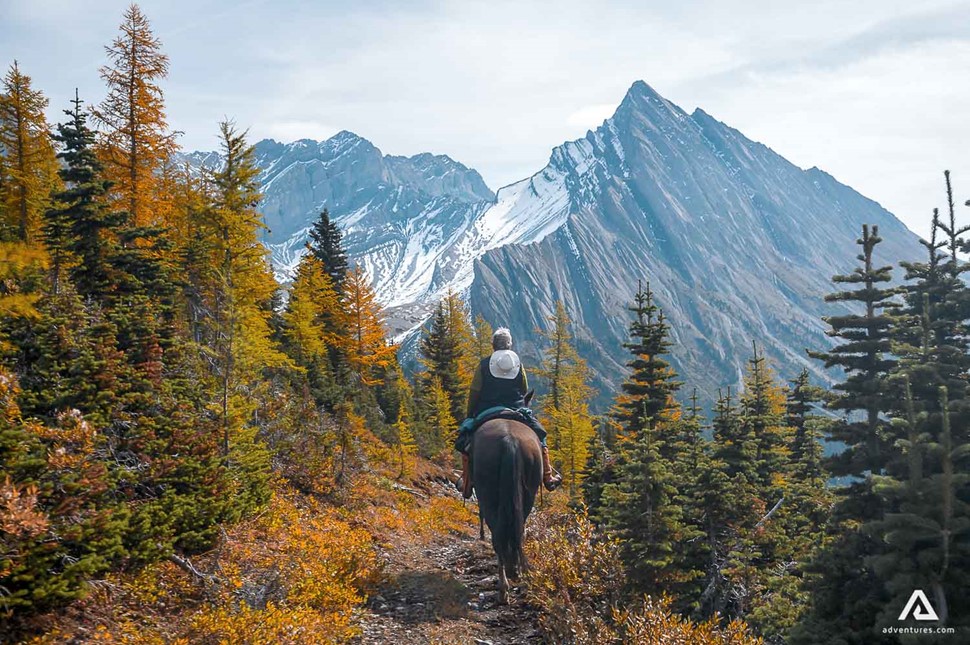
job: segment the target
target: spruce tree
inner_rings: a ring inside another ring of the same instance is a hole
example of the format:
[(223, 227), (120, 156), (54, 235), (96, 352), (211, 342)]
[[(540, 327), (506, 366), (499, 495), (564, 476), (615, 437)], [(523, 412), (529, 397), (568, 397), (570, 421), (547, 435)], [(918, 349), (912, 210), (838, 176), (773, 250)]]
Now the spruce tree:
[[(863, 226), (862, 235), (858, 240), (860, 265), (852, 274), (833, 276), (835, 284), (856, 285), (858, 289), (838, 291), (826, 297), (826, 301), (854, 303), (862, 307), (862, 312), (826, 317), (831, 329), (827, 334), (843, 341), (828, 352), (808, 352), (811, 356), (823, 361), (826, 367), (840, 366), (845, 374), (844, 381), (836, 385), (826, 407), (846, 415), (831, 425), (828, 438), (845, 444), (843, 452), (829, 459), (827, 465), (833, 475), (853, 478), (837, 491), (838, 497), (828, 524), (826, 544), (806, 568), (806, 579), (810, 595), (810, 607), (791, 634), (793, 642), (815, 642), (820, 638), (842, 638), (851, 643), (871, 642), (876, 615), (886, 607), (890, 597), (872, 564), (872, 559), (885, 551), (885, 545), (868, 530), (861, 530), (865, 523), (881, 520), (885, 509), (884, 501), (874, 493), (872, 476), (883, 473), (892, 457), (892, 431), (885, 415), (893, 408), (894, 390), (890, 374), (898, 365), (891, 346), (894, 334), (897, 290), (883, 285), (891, 281), (891, 267), (875, 265), (874, 250), (881, 240), (876, 227)], [(933, 265), (939, 249), (934, 234), (927, 245)]]
[(438, 302), (426, 335), (421, 338), (419, 345), (420, 359), (426, 371), (425, 381), (432, 379), (442, 388), (449, 400), (449, 408), (454, 419), (465, 419), (465, 403), (467, 399), (467, 386), (462, 388), (462, 363), (464, 358), (462, 340), (455, 325), (455, 318), (451, 313), (447, 299)]
[(742, 414), (742, 424), (746, 426), (743, 434), (754, 439), (755, 445), (755, 464), (760, 495), (767, 500), (772, 497), (776, 498), (782, 495), (789, 454), (789, 429), (786, 424), (786, 403), (782, 389), (775, 383), (772, 372), (766, 365), (764, 356), (759, 354), (755, 344), (745, 379), (745, 389), (740, 399)]
[(330, 277), (335, 289), (338, 294), (342, 293), (345, 277), (350, 269), (346, 253), (342, 245), (342, 234), (337, 224), (330, 219), (329, 211), (325, 207), (310, 230), (309, 234), (312, 241), (308, 246), (309, 251), (322, 263), (326, 272)]
[(93, 149), (94, 133), (87, 127), (87, 115), (81, 108), (82, 101), (75, 96), (73, 110), (65, 111), (70, 120), (57, 126), (58, 134), (54, 137), (64, 148), (57, 156), (63, 162), (59, 174), (65, 185), (64, 190), (55, 194), (53, 207), (45, 213), (44, 239), (53, 260), (52, 273), (53, 292), (58, 290), (63, 266), (68, 266), (71, 279), (78, 292), (83, 296), (104, 298), (118, 281), (112, 261), (117, 251), (118, 241), (114, 231), (126, 222), (126, 215), (109, 211), (103, 200), (111, 184), (102, 176), (103, 168)]
[(658, 424), (670, 416), (675, 407), (673, 395), (681, 386), (668, 362), (663, 357), (670, 350), (669, 328), (659, 307), (655, 303), (648, 283), (645, 290), (641, 283), (634, 297), (634, 305), (629, 309), (636, 316), (630, 324), (630, 341), (623, 346), (634, 356), (626, 365), (632, 372), (621, 386), (623, 394), (616, 400), (617, 419), (623, 426), (624, 437), (633, 439), (651, 422)]
[(891, 312), (899, 306), (894, 299), (898, 290), (879, 286), (891, 281), (891, 266), (875, 266), (874, 250), (881, 240), (876, 226), (863, 225), (862, 235), (856, 242), (862, 248), (858, 258), (861, 264), (851, 274), (834, 276), (832, 282), (859, 287), (855, 289), (839, 291), (826, 296), (826, 302), (856, 303), (864, 308), (862, 313), (851, 313), (823, 318), (832, 327), (826, 334), (842, 341), (827, 352), (809, 351), (812, 357), (824, 362), (825, 368), (840, 367), (846, 374), (845, 380), (835, 386), (836, 394), (829, 403), (829, 408), (850, 414), (861, 411), (863, 418), (857, 421), (848, 420), (832, 428), (832, 439), (845, 444), (845, 450), (831, 462), (832, 473), (837, 476), (865, 477), (869, 472), (879, 472), (884, 465), (886, 449), (885, 422), (879, 417), (890, 408), (887, 383), (888, 374), (897, 363), (891, 354), (891, 328), (893, 321)]

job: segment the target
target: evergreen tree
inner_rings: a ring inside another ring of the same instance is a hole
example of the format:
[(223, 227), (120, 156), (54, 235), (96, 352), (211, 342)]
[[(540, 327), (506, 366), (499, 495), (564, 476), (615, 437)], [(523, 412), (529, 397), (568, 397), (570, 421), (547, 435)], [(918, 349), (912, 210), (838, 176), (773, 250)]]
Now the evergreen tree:
[(828, 425), (821, 417), (812, 414), (813, 410), (823, 404), (825, 399), (825, 389), (811, 384), (808, 369), (804, 368), (794, 380), (790, 382), (786, 404), (787, 424), (793, 431), (790, 454), (795, 469), (794, 476), (797, 481), (806, 482), (814, 486), (823, 484), (826, 477), (822, 463), (823, 457), (822, 439), (825, 434), (824, 428)]
[(673, 396), (680, 386), (669, 364), (663, 357), (670, 350), (669, 328), (659, 308), (653, 301), (653, 294), (648, 284), (645, 291), (640, 284), (634, 300), (634, 304), (629, 310), (636, 315), (630, 326), (630, 342), (623, 344), (634, 357), (627, 365), (632, 372), (621, 386), (623, 395), (617, 398), (618, 420), (623, 426), (625, 438), (635, 439), (648, 423), (658, 424), (670, 417), (676, 407)]
[(42, 214), (50, 202), (50, 194), (57, 184), (57, 167), (50, 139), (50, 130), (44, 114), (49, 101), (40, 91), (33, 89), (30, 77), (22, 73), (15, 60), (3, 80), (0, 95), (0, 157), (4, 158), (0, 170), (0, 198), (5, 216), (0, 221), (0, 241), (18, 240), (29, 243), (39, 241)]
[(19, 629), (24, 616), (59, 607), (81, 596), (88, 582), (117, 564), (123, 555), (122, 535), (126, 529), (128, 514), (124, 506), (112, 502), (111, 486), (104, 464), (98, 457), (97, 429), (75, 410), (65, 410), (51, 423), (46, 425), (23, 417), (17, 402), (20, 393), (17, 381), (12, 374), (0, 369), (0, 470), (3, 474), (0, 489), (0, 583), (4, 591), (4, 611), (0, 618), (0, 628), (6, 636), (13, 637)]
[(102, 177), (103, 167), (93, 151), (94, 133), (88, 128), (86, 115), (81, 108), (82, 101), (75, 96), (73, 110), (65, 111), (70, 120), (57, 126), (58, 134), (54, 137), (64, 148), (57, 156), (63, 162), (59, 174), (65, 185), (64, 190), (54, 195), (53, 207), (45, 213), (45, 241), (52, 259), (52, 290), (56, 293), (60, 287), (62, 269), (68, 266), (74, 286), (81, 295), (101, 298), (107, 295), (117, 280), (112, 263), (118, 244), (115, 231), (127, 221), (123, 214), (110, 212), (103, 201), (111, 183)]
[(328, 210), (325, 208), (320, 214), (318, 219), (313, 225), (309, 234), (312, 241), (308, 246), (309, 250), (323, 265), (324, 269), (329, 276), (338, 294), (342, 294), (345, 277), (350, 270), (346, 253), (342, 245), (342, 234), (336, 223), (331, 221)]
[(755, 445), (755, 466), (760, 494), (765, 499), (781, 497), (783, 490), (789, 456), (790, 431), (786, 424), (786, 402), (783, 390), (775, 383), (771, 370), (766, 366), (764, 357), (759, 355), (756, 344), (745, 377), (745, 389), (741, 397), (742, 423), (745, 427), (744, 435), (753, 438)]
[[(637, 592), (657, 594), (670, 588), (678, 579), (675, 547), (686, 537), (682, 509), (674, 502), (676, 487), (670, 462), (662, 456), (664, 441), (651, 421), (645, 420), (640, 423), (639, 431), (624, 450), (622, 461), (617, 468), (615, 482), (604, 486), (602, 493), (604, 526), (621, 541), (621, 553), (630, 587)], [(643, 415), (648, 414), (645, 402)]]
[(663, 355), (669, 350), (668, 329), (662, 314), (653, 302), (652, 293), (648, 288), (638, 290), (632, 310), (636, 317), (630, 327), (631, 342), (625, 345), (634, 357), (628, 364), (633, 373), (622, 385), (624, 394), (617, 398), (623, 438), (613, 472), (602, 475), (613, 483), (603, 484), (597, 512), (607, 530), (618, 537), (629, 584), (637, 592), (655, 594), (680, 590), (683, 585), (692, 583), (700, 576), (700, 572), (684, 570), (676, 545), (701, 535), (685, 521), (684, 511), (677, 498), (676, 464), (688, 455), (678, 454), (677, 427), (682, 414), (672, 395), (681, 386)]
[(397, 420), (394, 425), (396, 430), (397, 450), (399, 458), (399, 477), (404, 477), (410, 474), (412, 459), (418, 454), (418, 445), (411, 428), (410, 420), (407, 411), (407, 407), (402, 403), (399, 408), (397, 416)]
[(425, 381), (436, 380), (448, 398), (452, 418), (461, 419), (465, 417), (465, 405), (469, 385), (463, 384), (462, 371), (467, 345), (463, 345), (463, 341), (458, 318), (453, 311), (454, 303), (446, 299), (438, 303), (426, 336), (422, 337), (419, 344), (420, 360), (426, 371)]
[(161, 50), (161, 42), (153, 33), (148, 19), (137, 4), (131, 4), (125, 11), (118, 36), (105, 50), (110, 62), (99, 71), (108, 88), (108, 95), (93, 113), (97, 121), (104, 128), (99, 149), (117, 206), (127, 211), (136, 226), (168, 222), (167, 200), (161, 195), (162, 171), (176, 149), (175, 134), (169, 131), (166, 119), (163, 92), (158, 83), (168, 76), (169, 59)]
[(844, 443), (846, 448), (832, 463), (832, 473), (837, 476), (851, 475), (864, 478), (868, 472), (878, 472), (884, 464), (885, 442), (884, 423), (879, 416), (890, 408), (887, 398), (887, 374), (896, 365), (890, 350), (892, 318), (890, 314), (898, 305), (893, 299), (897, 292), (892, 288), (880, 288), (881, 284), (891, 281), (891, 266), (875, 267), (873, 251), (879, 243), (878, 228), (864, 225), (857, 243), (862, 248), (858, 258), (862, 265), (847, 275), (833, 276), (835, 284), (858, 285), (859, 289), (839, 291), (826, 296), (826, 302), (859, 303), (865, 310), (861, 313), (851, 313), (823, 318), (831, 327), (827, 334), (843, 341), (827, 352), (808, 352), (811, 356), (824, 362), (826, 368), (838, 366), (846, 372), (845, 381), (835, 386), (837, 394), (829, 403), (830, 408), (849, 414), (859, 410), (865, 417), (858, 421), (847, 421), (832, 428), (832, 439)]
[[(858, 289), (839, 291), (826, 297), (826, 301), (856, 303), (864, 308), (862, 313), (825, 317), (831, 328), (828, 334), (843, 341), (828, 352), (808, 352), (829, 367), (840, 366), (846, 374), (844, 381), (836, 385), (826, 407), (841, 411), (847, 416), (830, 425), (829, 438), (845, 444), (845, 450), (827, 461), (833, 475), (854, 477), (849, 483), (841, 488), (827, 528), (826, 546), (817, 553), (805, 572), (811, 599), (809, 609), (792, 633), (793, 642), (814, 642), (818, 638), (842, 638), (851, 643), (864, 643), (878, 637), (872, 630), (876, 615), (884, 609), (890, 599), (871, 564), (871, 557), (883, 553), (885, 546), (868, 531), (860, 530), (863, 523), (881, 519), (885, 509), (882, 501), (872, 490), (872, 474), (883, 473), (891, 454), (891, 435), (885, 415), (892, 408), (890, 373), (898, 365), (891, 353), (896, 289), (880, 286), (891, 281), (891, 266), (875, 266), (873, 251), (881, 240), (876, 227), (863, 226), (862, 235), (858, 240), (860, 265), (852, 274), (833, 276), (836, 284), (858, 285)], [(938, 244), (933, 238), (926, 244), (932, 258), (937, 255)]]

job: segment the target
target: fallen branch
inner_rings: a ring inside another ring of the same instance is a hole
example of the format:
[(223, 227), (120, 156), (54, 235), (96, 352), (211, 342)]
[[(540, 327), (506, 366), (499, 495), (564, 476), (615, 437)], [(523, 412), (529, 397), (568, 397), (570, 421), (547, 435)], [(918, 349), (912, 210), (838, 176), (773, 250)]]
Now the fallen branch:
[(409, 487), (404, 486), (400, 484), (392, 482), (392, 487), (396, 490), (401, 490), (422, 498), (427, 499), (428, 495), (417, 490)]
[(214, 591), (220, 584), (220, 579), (214, 575), (205, 573), (200, 571), (193, 565), (189, 559), (181, 557), (175, 554), (168, 555), (168, 560), (192, 576), (198, 581), (205, 591), (207, 595)]

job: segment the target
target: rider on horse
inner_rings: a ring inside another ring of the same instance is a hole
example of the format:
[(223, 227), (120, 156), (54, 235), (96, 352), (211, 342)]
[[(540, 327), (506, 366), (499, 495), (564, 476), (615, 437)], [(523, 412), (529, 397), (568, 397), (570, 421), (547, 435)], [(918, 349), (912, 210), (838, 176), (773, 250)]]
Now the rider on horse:
[(455, 447), (461, 452), (463, 475), (455, 485), (465, 498), (471, 497), (472, 491), (468, 454), (469, 440), (476, 427), (476, 419), (484, 412), (498, 408), (508, 408), (518, 413), (519, 419), (531, 427), (539, 437), (542, 447), (543, 473), (543, 483), (549, 491), (555, 490), (562, 482), (561, 477), (553, 471), (545, 438), (547, 433), (525, 404), (525, 399), (528, 389), (527, 377), (518, 355), (512, 349), (512, 339), (510, 331), (505, 328), (498, 328), (492, 336), (493, 353), (482, 360), (474, 375), (469, 394), (465, 421), (461, 425)]

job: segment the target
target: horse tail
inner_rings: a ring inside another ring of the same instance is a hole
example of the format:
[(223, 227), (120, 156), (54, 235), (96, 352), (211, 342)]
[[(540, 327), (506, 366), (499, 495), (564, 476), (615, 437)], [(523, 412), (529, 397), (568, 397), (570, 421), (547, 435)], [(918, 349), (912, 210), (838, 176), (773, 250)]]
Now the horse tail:
[(499, 504), (494, 543), (495, 549), (506, 569), (507, 575), (511, 578), (516, 578), (521, 567), (525, 562), (523, 543), (525, 518), (522, 487), (523, 475), (523, 459), (520, 453), (520, 447), (513, 437), (507, 435), (502, 438), (498, 488), (498, 496)]

